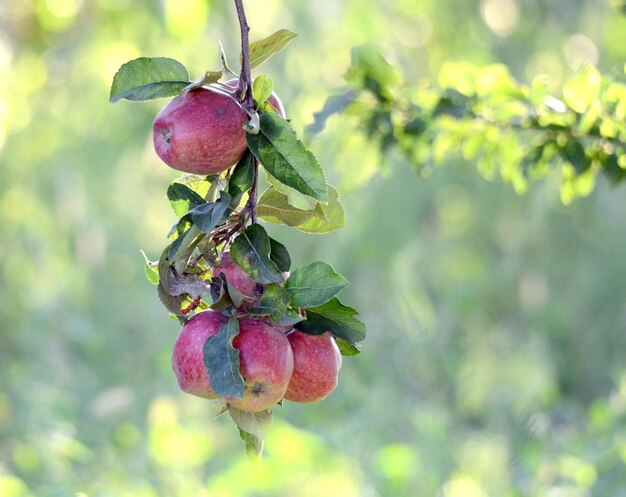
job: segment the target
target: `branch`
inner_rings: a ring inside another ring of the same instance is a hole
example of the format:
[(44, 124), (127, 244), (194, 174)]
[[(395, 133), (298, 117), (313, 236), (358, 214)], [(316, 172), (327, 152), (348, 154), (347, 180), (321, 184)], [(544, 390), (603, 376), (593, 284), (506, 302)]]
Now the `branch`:
[[(248, 115), (252, 115), (255, 111), (252, 89), (249, 42), (249, 32), (250, 28), (247, 21), (243, 4), (243, 0), (235, 0), (236, 7), (241, 31), (241, 40), (242, 52), (241, 61), (242, 65), (237, 92), (239, 98), (242, 102), (243, 109), (247, 111)], [(256, 211), (257, 205), (257, 190), (259, 162), (253, 154), (253, 184), (250, 190), (248, 201), (245, 208), (250, 214), (250, 219), (252, 223), (256, 223), (257, 219)], [(245, 230), (245, 221), (240, 227)]]

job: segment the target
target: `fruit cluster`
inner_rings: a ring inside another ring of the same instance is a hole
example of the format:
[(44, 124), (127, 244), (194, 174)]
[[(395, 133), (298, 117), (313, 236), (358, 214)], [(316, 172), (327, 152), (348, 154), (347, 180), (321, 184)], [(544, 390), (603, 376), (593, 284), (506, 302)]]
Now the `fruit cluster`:
[[(183, 325), (173, 348), (172, 365), (181, 390), (206, 399), (219, 399), (220, 412), (228, 411), (240, 430), (243, 441), (259, 453), (264, 433), (258, 427), (271, 418), (268, 409), (285, 399), (296, 402), (316, 402), (326, 397), (336, 387), (343, 356), (358, 354), (357, 343), (365, 338), (365, 325), (355, 317), (357, 311), (341, 303), (336, 295), (350, 284), (328, 264), (320, 261), (292, 269), (287, 247), (270, 237), (257, 218), (270, 222), (286, 224), (306, 233), (324, 233), (344, 227), (344, 215), (337, 191), (328, 184), (318, 160), (298, 138), (285, 117), (285, 111), (270, 79), (260, 75), (252, 82), (246, 62), (260, 63), (285, 45), (296, 34), (283, 30), (244, 49), (242, 76), (220, 84), (221, 72), (208, 72), (200, 81), (189, 82), (187, 69), (176, 60), (164, 58), (138, 58), (123, 65), (113, 79), (111, 102), (124, 98), (135, 101), (174, 96), (153, 121), (153, 143), (158, 156), (170, 167), (189, 174), (169, 186), (166, 194), (178, 218), (168, 236), (171, 240), (158, 261), (146, 261), (146, 276), (157, 288), (160, 301)], [(258, 197), (260, 166), (265, 172), (269, 187)]]

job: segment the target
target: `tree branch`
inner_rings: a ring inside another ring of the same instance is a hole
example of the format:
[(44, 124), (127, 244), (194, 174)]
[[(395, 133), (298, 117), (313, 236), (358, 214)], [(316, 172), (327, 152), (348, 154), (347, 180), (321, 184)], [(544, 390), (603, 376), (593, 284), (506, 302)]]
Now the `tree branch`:
[[(242, 66), (238, 86), (237, 96), (242, 102), (244, 108), (250, 116), (255, 112), (253, 95), (252, 90), (252, 83), (250, 61), (249, 38), (249, 32), (250, 28), (247, 21), (243, 4), (243, 0), (235, 0), (235, 4), (237, 11), (240, 26), (241, 36), (241, 62)], [(256, 223), (257, 219), (256, 211), (257, 205), (257, 190), (259, 162), (253, 154), (253, 183), (249, 194), (249, 198), (245, 208), (250, 214), (250, 219), (252, 223)], [(240, 228), (245, 229), (245, 221)]]

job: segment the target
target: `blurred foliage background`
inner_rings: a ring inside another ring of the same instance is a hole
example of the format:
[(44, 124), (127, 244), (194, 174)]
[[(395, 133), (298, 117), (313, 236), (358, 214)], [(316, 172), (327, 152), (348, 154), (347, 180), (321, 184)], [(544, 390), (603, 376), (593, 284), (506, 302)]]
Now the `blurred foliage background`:
[[(4, 497), (109, 496), (423, 496), (462, 497), (505, 496), (626, 496), (626, 267), (625, 192), (600, 177), (593, 193), (565, 208), (559, 198), (559, 177), (552, 176), (520, 196), (498, 178), (486, 182), (471, 164), (452, 159), (425, 181), (398, 156), (380, 164), (372, 144), (347, 131), (336, 116), (311, 144), (343, 196), (349, 229), (316, 238), (271, 225), (267, 228), (289, 247), (296, 265), (324, 258), (354, 283), (343, 296), (361, 311), (370, 333), (361, 356), (345, 361), (339, 388), (320, 405), (286, 405), (277, 409), (262, 472), (247, 463), (234, 428), (224, 419), (212, 420), (212, 404), (179, 392), (170, 365), (170, 353), (179, 325), (167, 315), (144, 276), (141, 249), (156, 259), (174, 219), (164, 193), (177, 174), (158, 162), (151, 143), (151, 120), (164, 102), (107, 104), (109, 84), (120, 64), (139, 55), (175, 57), (197, 73), (219, 67), (217, 40), (222, 40), (233, 64), (237, 59), (239, 36), (232, 2), (200, 0), (3, 0), (0, 6), (0, 495)], [(523, 82), (544, 73), (555, 90), (585, 62), (596, 64), (602, 73), (623, 77), (626, 23), (622, 7), (600, 0), (404, 0), (282, 1), (246, 2), (253, 40), (284, 27), (300, 33), (296, 43), (264, 65), (297, 128), (302, 131), (335, 88), (342, 86), (353, 46), (374, 43), (403, 71), (407, 85), (435, 79), (444, 62), (503, 63)]]

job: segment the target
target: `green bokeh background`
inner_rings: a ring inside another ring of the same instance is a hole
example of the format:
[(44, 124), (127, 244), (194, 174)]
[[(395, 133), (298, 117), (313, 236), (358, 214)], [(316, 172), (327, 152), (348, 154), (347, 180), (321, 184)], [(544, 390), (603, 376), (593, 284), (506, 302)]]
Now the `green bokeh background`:
[[(601, 179), (594, 193), (565, 208), (560, 202), (558, 176), (537, 184), (522, 198), (501, 180), (484, 181), (473, 166), (453, 158), (426, 181), (395, 156), (382, 165), (370, 145), (332, 118), (326, 131), (309, 143), (342, 193), (349, 229), (316, 238), (271, 225), (267, 228), (290, 248), (295, 265), (325, 259), (354, 283), (343, 299), (361, 311), (370, 333), (360, 356), (345, 360), (338, 389), (322, 404), (277, 407), (262, 469), (248, 465), (234, 428), (226, 418), (213, 419), (212, 404), (180, 393), (171, 370), (169, 354), (179, 326), (161, 307), (154, 288), (144, 280), (142, 250), (157, 259), (174, 218), (164, 192), (178, 174), (159, 162), (151, 145), (151, 121), (163, 102), (107, 104), (109, 84), (119, 65), (136, 56), (169, 56), (183, 61), (195, 76), (219, 67), (217, 40), (222, 40), (233, 64), (238, 60), (238, 27), (231, 2), (200, 0), (3, 0), (0, 6), (0, 497), (302, 496), (583, 497), (626, 496), (626, 197), (623, 187), (612, 189)], [(329, 95), (342, 84), (352, 47), (367, 43), (380, 47), (404, 72), (407, 85), (434, 78), (445, 61), (504, 62), (521, 81), (546, 73), (555, 89), (585, 61), (624, 78), (626, 18), (618, 7), (601, 0), (384, 0), (247, 1), (253, 40), (284, 27), (300, 33), (295, 42), (261, 68), (274, 82), (297, 129), (302, 131)]]

